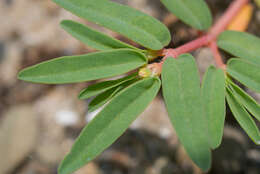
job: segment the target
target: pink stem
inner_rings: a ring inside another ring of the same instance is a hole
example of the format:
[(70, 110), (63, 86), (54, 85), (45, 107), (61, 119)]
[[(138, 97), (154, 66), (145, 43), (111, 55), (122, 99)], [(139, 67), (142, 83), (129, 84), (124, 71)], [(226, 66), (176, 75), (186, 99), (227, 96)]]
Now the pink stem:
[(166, 49), (163, 51), (163, 55), (167, 58), (168, 57), (172, 57), (176, 58), (181, 54), (189, 52), (193, 50), (195, 50), (201, 47), (206, 45), (207, 43), (208, 45), (209, 40), (207, 35), (203, 35), (205, 36), (199, 37), (199, 38), (188, 43), (174, 49), (170, 48), (171, 49)]
[(214, 56), (217, 66), (225, 70), (226, 69), (226, 65), (224, 64), (221, 56), (217, 46), (216, 42), (211, 42), (209, 45), (209, 47), (211, 50)]
[(235, 0), (237, 1), (233, 1), (221, 18), (217, 21), (215, 25), (210, 29), (209, 34), (211, 40), (215, 40), (220, 33), (225, 30), (234, 17), (238, 14), (242, 7), (248, 3), (250, 1), (248, 0)]
[[(208, 46), (211, 42), (215, 42), (216, 39), (219, 34), (224, 31), (233, 18), (234, 18), (244, 5), (248, 3), (250, 1), (248, 0), (234, 0), (227, 10), (208, 32), (209, 33), (199, 38), (181, 46), (174, 49), (164, 49), (162, 55), (164, 56), (163, 61), (168, 57), (172, 57), (176, 58), (181, 54), (187, 53), (202, 47), (204, 46)], [(223, 59), (217, 59), (219, 58), (215, 56), (217, 64), (222, 66), (224, 64), (222, 60)], [(223, 63), (217, 62), (221, 60), (221, 61)]]

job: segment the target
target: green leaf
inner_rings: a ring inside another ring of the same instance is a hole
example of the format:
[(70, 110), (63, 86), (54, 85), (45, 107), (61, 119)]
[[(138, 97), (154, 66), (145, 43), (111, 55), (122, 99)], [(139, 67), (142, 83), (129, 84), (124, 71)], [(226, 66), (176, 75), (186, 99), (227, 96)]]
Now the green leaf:
[(225, 76), (223, 70), (219, 69), (217, 69), (213, 66), (210, 66), (207, 71), (204, 77), (202, 85), (202, 99), (204, 103), (204, 108), (206, 116), (208, 119), (209, 136), (209, 140), (210, 144), (213, 149), (217, 148), (221, 143), (222, 138), (223, 134), (224, 125), (225, 117)]
[(78, 23), (74, 21), (68, 20), (63, 20), (61, 23), (62, 28), (68, 32), (70, 34), (77, 39), (81, 41), (87, 45), (95, 49), (100, 50), (107, 50), (123, 48), (128, 48), (140, 50), (130, 45), (115, 39), (106, 35), (102, 33), (92, 29), (82, 24)]
[(80, 135), (77, 139), (70, 152), (65, 158), (61, 164), (59, 168), (59, 174), (69, 174), (78, 169), (84, 165), (92, 160), (117, 139), (128, 127), (136, 118), (139, 114), (143, 112), (144, 110), (153, 99), (159, 91), (160, 85), (160, 80), (157, 78), (146, 78), (135, 83), (126, 88), (118, 93), (94, 119), (84, 128)]
[(242, 83), (249, 88), (257, 92), (260, 92), (260, 65), (257, 65), (246, 60), (233, 58), (234, 59), (230, 59), (227, 64), (227, 72), (233, 77), (237, 80)]
[(86, 99), (94, 96), (104, 92), (119, 85), (120, 85), (125, 82), (133, 79), (137, 77), (137, 73), (134, 73), (130, 75), (123, 78), (122, 78), (115, 80), (106, 81), (94, 84), (89, 86), (85, 89), (80, 92), (79, 97), (81, 99)]
[(228, 87), (227, 90), (227, 96), (226, 94), (227, 101), (232, 112), (234, 116), (240, 125), (245, 131), (248, 135), (256, 144), (260, 145), (260, 133), (254, 121), (242, 105), (237, 101), (232, 92)]
[(54, 0), (54, 2), (71, 12), (78, 16), (105, 27), (110, 29), (123, 35), (145, 47), (154, 50), (160, 50), (169, 43), (171, 38), (170, 33), (166, 26), (164, 25), (156, 19), (141, 12), (127, 6), (105, 0)]
[(117, 93), (123, 88), (120, 86), (116, 87), (113, 87), (115, 88), (109, 89), (109, 90), (102, 93), (97, 96), (89, 103), (88, 108), (88, 112), (92, 112), (99, 108), (105, 104), (117, 94), (115, 93)]
[(169, 10), (170, 11), (184, 22), (189, 25), (197, 29), (201, 30), (205, 30), (209, 28), (211, 26), (212, 22), (212, 18), (211, 13), (207, 5), (204, 0), (161, 0), (161, 1)]
[(134, 80), (127, 81), (119, 86), (113, 88), (107, 91), (102, 93), (97, 96), (90, 102), (88, 106), (88, 110), (89, 112), (93, 112), (95, 110), (99, 108), (105, 104), (109, 101), (120, 91), (126, 87), (130, 85), (139, 80), (140, 79), (132, 79)]
[(260, 121), (260, 105), (250, 96), (238, 86), (232, 82), (230, 80), (230, 86), (229, 86), (232, 91), (232, 93), (236, 99), (238, 101), (251, 113), (254, 117)]
[(201, 97), (200, 86), (200, 82), (197, 68), (195, 62), (194, 58), (189, 54), (185, 54), (180, 56), (177, 60), (170, 57), (166, 60), (163, 66), (162, 75), (162, 82), (163, 94), (168, 112), (172, 123), (181, 142), (186, 150), (187, 153), (190, 157), (201, 169), (206, 170), (210, 169), (211, 161), (211, 156), (210, 147), (208, 142), (207, 119), (203, 113), (203, 109)]
[(224, 31), (226, 32), (222, 32), (218, 39), (218, 46), (229, 53), (233, 55), (241, 58), (246, 59), (259, 65), (260, 65), (260, 40), (259, 38), (255, 36), (245, 32), (231, 31)]
[(38, 83), (59, 84), (80, 82), (93, 80), (110, 77), (122, 74), (128, 72), (141, 66), (147, 63), (147, 61), (143, 54), (133, 50), (127, 49), (118, 49), (116, 50), (106, 51), (77, 56), (69, 56), (58, 58), (35, 65), (31, 67), (25, 69), (19, 73), (18, 78), (22, 80)]

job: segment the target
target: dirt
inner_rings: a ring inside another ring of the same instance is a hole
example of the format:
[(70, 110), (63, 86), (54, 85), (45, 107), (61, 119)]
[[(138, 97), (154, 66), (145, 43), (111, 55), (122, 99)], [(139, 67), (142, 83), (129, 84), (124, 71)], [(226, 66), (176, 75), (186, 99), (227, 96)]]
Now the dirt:
[[(50, 1), (34, 0), (1, 0), (0, 5), (0, 102), (0, 130), (4, 129), (8, 130), (5, 135), (0, 137), (0, 152), (7, 152), (7, 140), (12, 140), (10, 148), (19, 148), (19, 154), (5, 153), (4, 163), (0, 161), (0, 168), (1, 174), (57, 174), (57, 167), (64, 156), (70, 149), (75, 139), (88, 120), (87, 105), (89, 101), (81, 101), (77, 99), (77, 94), (90, 83), (84, 83), (68, 85), (43, 85), (27, 83), (17, 80), (16, 75), (22, 68), (60, 56), (89, 53), (93, 51), (69, 35), (60, 28), (59, 23), (62, 19), (72, 19), (82, 22), (113, 36), (129, 43), (133, 43), (117, 34), (80, 19), (60, 8)], [(181, 174), (202, 173), (199, 169), (194, 166), (179, 143), (174, 130), (171, 126), (160, 94), (146, 110), (116, 142), (97, 158), (77, 172), (77, 174), (171, 174), (176, 173)], [(214, 174), (260, 174), (260, 148), (253, 144), (237, 124), (228, 109), (224, 139), (221, 147), (213, 153), (213, 168), (207, 173)], [(197, 31), (188, 27), (167, 11), (158, 0), (117, 0), (118, 2), (130, 5), (163, 21), (169, 28), (173, 37), (173, 41), (168, 47), (176, 47), (197, 37)], [(214, 63), (211, 53), (205, 47), (193, 52), (199, 65), (201, 77), (209, 65)], [(219, 17), (232, 0), (207, 0), (215, 20)], [(248, 31), (260, 37), (260, 10), (255, 7), (254, 16), (250, 25)], [(259, 99), (259, 95), (249, 91), (252, 96)], [(30, 114), (18, 110), (25, 107)], [(224, 57), (228, 58), (227, 54), (222, 52)]]

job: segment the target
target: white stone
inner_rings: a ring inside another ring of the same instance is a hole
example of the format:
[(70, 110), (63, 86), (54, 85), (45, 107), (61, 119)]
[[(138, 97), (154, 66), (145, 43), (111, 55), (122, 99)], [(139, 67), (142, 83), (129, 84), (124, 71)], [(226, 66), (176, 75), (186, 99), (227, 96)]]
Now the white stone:
[(72, 126), (76, 124), (79, 120), (79, 115), (77, 113), (70, 110), (60, 110), (58, 111), (57, 111), (55, 115), (55, 119), (58, 125), (59, 124), (65, 126)]

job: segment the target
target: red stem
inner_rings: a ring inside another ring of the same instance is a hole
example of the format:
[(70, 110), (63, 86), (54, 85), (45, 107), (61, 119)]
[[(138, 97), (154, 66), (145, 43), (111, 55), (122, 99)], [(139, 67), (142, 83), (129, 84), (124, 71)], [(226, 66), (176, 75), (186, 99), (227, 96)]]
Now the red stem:
[(223, 69), (226, 69), (226, 66), (223, 62), (222, 58), (218, 49), (218, 47), (216, 43), (217, 42), (211, 42), (209, 45), (209, 47), (211, 50), (214, 56), (217, 66)]
[(174, 49), (170, 48), (171, 49), (164, 49), (163, 54), (165, 57), (165, 58), (169, 57), (173, 57), (175, 58), (179, 56), (181, 54), (189, 52), (197, 49), (204, 46), (209, 43), (208, 35), (203, 35), (205, 36), (202, 36), (196, 39), (181, 46)]
[(211, 38), (211, 40), (215, 40), (220, 33), (226, 29), (226, 28), (232, 20), (239, 12), (243, 6), (247, 4), (250, 1), (248, 0), (235, 0), (237, 1), (233, 1), (221, 18), (216, 22), (214, 26), (210, 29), (209, 34)]
[[(173, 49), (164, 49), (163, 52), (163, 57), (164, 55), (163, 61), (168, 57), (172, 57), (176, 58), (177, 57), (181, 54), (187, 53), (202, 47), (205, 46), (211, 45), (210, 48), (216, 53), (214, 53), (216, 61), (218, 66), (223, 67), (224, 64), (218, 51), (215, 41), (218, 35), (226, 29), (228, 25), (235, 16), (236, 16), (243, 6), (249, 2), (249, 0), (234, 0), (223, 15), (214, 25), (209, 31), (208, 33), (203, 36), (198, 38), (198, 39), (192, 41), (177, 48)], [(213, 44), (210, 43), (214, 42), (213, 43)]]

